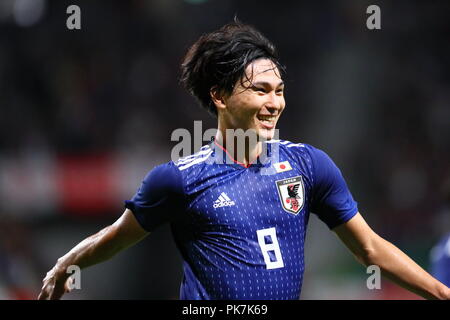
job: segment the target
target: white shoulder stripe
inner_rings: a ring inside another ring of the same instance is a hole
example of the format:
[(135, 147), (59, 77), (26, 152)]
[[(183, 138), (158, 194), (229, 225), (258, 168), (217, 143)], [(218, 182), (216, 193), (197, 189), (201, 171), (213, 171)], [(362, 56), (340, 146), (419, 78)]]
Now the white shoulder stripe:
[(293, 147), (305, 147), (305, 145), (301, 143), (297, 143), (299, 144), (288, 144), (287, 146), (288, 148)]
[(286, 147), (305, 147), (305, 145), (301, 143), (296, 143), (296, 144), (290, 141), (284, 140), (277, 140), (273, 139), (273, 140), (266, 141), (266, 143), (278, 143), (282, 145), (286, 145)]
[(177, 165), (179, 165), (184, 164), (193, 160), (206, 154), (212, 150), (208, 147), (210, 146), (205, 146), (208, 148), (204, 148), (200, 149), (201, 151), (189, 156), (181, 158), (177, 161)]
[(188, 163), (178, 167), (179, 170), (181, 171), (186, 169), (196, 164), (206, 161), (212, 153), (214, 151), (210, 150), (209, 153), (207, 153), (205, 157), (200, 158), (196, 158), (196, 159)]

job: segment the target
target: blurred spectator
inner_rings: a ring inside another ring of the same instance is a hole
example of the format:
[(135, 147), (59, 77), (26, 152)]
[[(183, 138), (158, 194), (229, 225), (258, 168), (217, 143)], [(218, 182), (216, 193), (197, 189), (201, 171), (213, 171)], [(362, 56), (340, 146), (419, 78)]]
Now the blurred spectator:
[(25, 225), (12, 217), (3, 216), (0, 220), (0, 299), (34, 299), (41, 281), (39, 272), (40, 268), (37, 264), (38, 259), (35, 254), (30, 244), (33, 243), (32, 234)]

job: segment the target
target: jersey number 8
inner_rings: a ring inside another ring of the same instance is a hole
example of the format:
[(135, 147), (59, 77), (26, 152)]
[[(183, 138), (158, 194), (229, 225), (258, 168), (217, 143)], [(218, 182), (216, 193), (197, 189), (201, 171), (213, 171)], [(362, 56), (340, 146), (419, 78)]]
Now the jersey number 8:
[(266, 266), (266, 269), (273, 269), (280, 268), (284, 267), (284, 265), (277, 237), (276, 236), (276, 231), (275, 226), (271, 228), (263, 229), (257, 231), (258, 242), (261, 249)]

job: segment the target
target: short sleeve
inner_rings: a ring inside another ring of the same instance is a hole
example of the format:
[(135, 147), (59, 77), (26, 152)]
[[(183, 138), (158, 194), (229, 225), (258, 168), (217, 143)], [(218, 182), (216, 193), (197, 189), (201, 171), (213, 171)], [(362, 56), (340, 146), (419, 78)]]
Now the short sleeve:
[(148, 231), (152, 231), (158, 226), (172, 221), (184, 211), (184, 189), (181, 174), (172, 162), (170, 162), (156, 167), (147, 174), (137, 192), (131, 199), (125, 201), (125, 207), (131, 210), (142, 227)]
[(317, 215), (331, 229), (351, 219), (358, 211), (357, 204), (354, 200), (343, 177), (341, 172), (329, 156), (321, 150), (309, 146), (310, 155), (312, 160), (314, 181), (313, 184), (313, 194), (311, 211)]

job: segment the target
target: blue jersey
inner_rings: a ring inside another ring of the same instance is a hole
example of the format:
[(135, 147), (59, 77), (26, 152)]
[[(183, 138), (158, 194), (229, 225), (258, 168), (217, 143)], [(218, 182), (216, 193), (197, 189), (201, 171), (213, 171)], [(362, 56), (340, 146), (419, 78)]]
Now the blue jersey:
[(331, 229), (351, 219), (358, 212), (357, 207), (338, 168), (324, 152), (309, 145), (277, 140), (264, 144), (266, 158), (261, 157), (252, 165), (245, 167), (231, 161), (226, 151), (213, 142), (205, 146), (196, 154), (155, 167), (146, 177), (135, 195), (125, 206), (132, 211), (143, 228), (150, 231), (163, 223), (169, 222), (177, 246), (182, 256), (184, 273), (180, 291), (180, 299), (299, 299), (301, 290), (304, 268), (304, 244), (310, 211), (314, 213)]
[(431, 256), (432, 263), (431, 265), (432, 269), (431, 272), (433, 276), (441, 282), (450, 287), (450, 233), (440, 240), (440, 242), (433, 248)]

